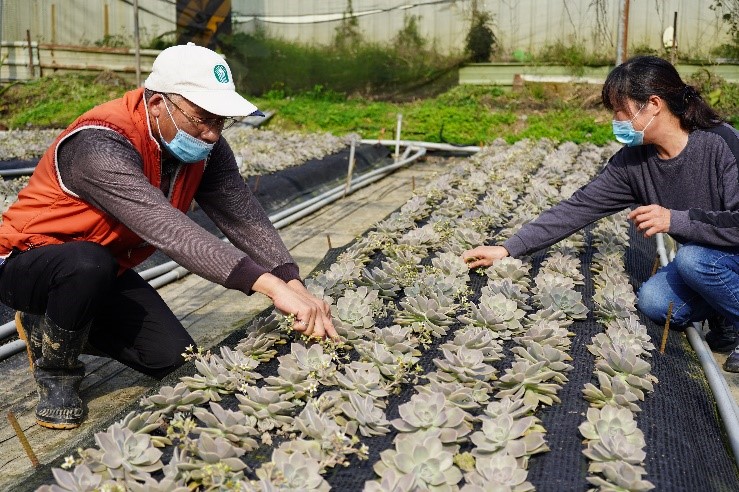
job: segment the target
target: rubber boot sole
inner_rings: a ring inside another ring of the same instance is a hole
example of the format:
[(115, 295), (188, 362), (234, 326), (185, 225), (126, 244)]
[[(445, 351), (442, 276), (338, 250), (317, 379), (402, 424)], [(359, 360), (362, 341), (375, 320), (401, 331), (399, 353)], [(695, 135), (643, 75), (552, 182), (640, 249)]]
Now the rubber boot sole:
[(82, 424), (66, 423), (59, 423), (47, 422), (35, 419), (39, 426), (46, 428), (58, 430), (64, 430), (73, 429), (78, 427)]
[(30, 368), (32, 374), (35, 369), (30, 345), (26, 331), (21, 320), (20, 313), (19, 311), (16, 311), (15, 318), (15, 323), (16, 329), (20, 339), (26, 343), (26, 350)]

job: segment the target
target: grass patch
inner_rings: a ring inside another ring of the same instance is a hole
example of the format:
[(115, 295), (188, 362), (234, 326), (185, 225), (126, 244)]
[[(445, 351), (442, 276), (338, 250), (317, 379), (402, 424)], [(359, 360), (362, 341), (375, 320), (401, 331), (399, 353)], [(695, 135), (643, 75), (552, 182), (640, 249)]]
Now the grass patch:
[(488, 144), (500, 137), (511, 143), (524, 138), (550, 138), (557, 141), (573, 140), (579, 143), (589, 141), (600, 145), (611, 141), (610, 116), (596, 106), (583, 109), (581, 100), (561, 103), (554, 110), (552, 102), (542, 98), (550, 93), (545, 90), (533, 90), (516, 94), (498, 87), (458, 86), (434, 98), (405, 102), (369, 101), (357, 98), (338, 99), (332, 94), (323, 99), (317, 97), (315, 92), (279, 98), (275, 92), (254, 101), (260, 108), (278, 111), (268, 127), (312, 132), (317, 131), (329, 131), (335, 134), (357, 133), (364, 138), (394, 138), (398, 112), (403, 115), (402, 138), (468, 145)]
[(0, 125), (10, 128), (40, 127), (45, 128), (63, 128), (84, 112), (101, 103), (120, 96), (127, 90), (133, 88), (124, 80), (109, 72), (104, 72), (98, 75), (70, 75), (45, 77), (22, 84), (14, 84), (3, 91), (0, 106)]

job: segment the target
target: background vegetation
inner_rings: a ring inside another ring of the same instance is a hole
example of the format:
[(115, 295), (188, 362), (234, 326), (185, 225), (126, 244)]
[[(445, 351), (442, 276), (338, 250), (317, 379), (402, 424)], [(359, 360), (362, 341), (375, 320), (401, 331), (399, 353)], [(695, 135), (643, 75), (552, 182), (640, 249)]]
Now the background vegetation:
[[(393, 138), (397, 115), (403, 113), (403, 134), (405, 138), (462, 144), (486, 144), (500, 137), (510, 142), (525, 138), (546, 138), (603, 144), (612, 140), (609, 115), (600, 104), (600, 86), (588, 85), (527, 83), (523, 88), (514, 91), (492, 86), (457, 86), (458, 67), (467, 61), (498, 57), (493, 19), (483, 11), (476, 11), (471, 18), (465, 53), (454, 56), (441, 56), (419, 32), (417, 16), (405, 16), (403, 27), (390, 42), (383, 45), (365, 42), (353, 16), (347, 16), (336, 30), (333, 43), (328, 46), (309, 46), (268, 38), (262, 32), (254, 35), (238, 34), (221, 40), (221, 48), (231, 64), (238, 90), (264, 110), (276, 111), (276, 116), (268, 123), (272, 127), (310, 131), (326, 131), (339, 135), (354, 132), (365, 138)], [(83, 75), (47, 77), (27, 83), (0, 87), (0, 128), (64, 127), (80, 114), (98, 104), (122, 94), (133, 86), (115, 75), (104, 73), (96, 77)], [(566, 64), (577, 74), (585, 65), (610, 63), (608, 57), (591, 52), (575, 39), (548, 46), (535, 55), (524, 53), (513, 54), (521, 61)], [(698, 87), (705, 98), (733, 124), (739, 127), (739, 87), (727, 83), (708, 70), (703, 70), (688, 82)], [(107, 45), (124, 42), (117, 38), (104, 40)], [(630, 54), (643, 54), (636, 45)]]

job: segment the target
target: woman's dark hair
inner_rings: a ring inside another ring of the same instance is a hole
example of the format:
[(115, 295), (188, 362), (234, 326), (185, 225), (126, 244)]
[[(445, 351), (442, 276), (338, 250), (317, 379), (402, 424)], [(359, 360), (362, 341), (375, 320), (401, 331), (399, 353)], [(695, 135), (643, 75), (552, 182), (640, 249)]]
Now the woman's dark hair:
[(602, 90), (602, 101), (605, 107), (611, 111), (628, 108), (627, 99), (632, 100), (640, 104), (646, 103), (651, 95), (656, 95), (665, 101), (670, 111), (678, 117), (683, 128), (689, 131), (698, 128), (710, 128), (719, 124), (724, 120), (702, 98), (695, 88), (684, 83), (674, 66), (664, 59), (653, 56), (638, 56), (628, 60), (611, 71), (606, 80)]

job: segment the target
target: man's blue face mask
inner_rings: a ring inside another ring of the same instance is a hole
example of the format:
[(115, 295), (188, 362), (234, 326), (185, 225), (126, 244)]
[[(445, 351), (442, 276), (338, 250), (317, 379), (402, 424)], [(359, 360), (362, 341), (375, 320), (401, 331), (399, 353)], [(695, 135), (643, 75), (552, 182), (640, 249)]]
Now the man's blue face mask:
[(170, 153), (179, 160), (186, 163), (193, 163), (198, 162), (206, 158), (209, 154), (215, 145), (207, 143), (185, 132), (178, 127), (171, 113), (165, 97), (165, 107), (177, 131), (176, 135), (170, 142), (166, 142), (162, 136), (159, 128), (158, 117), (156, 121), (161, 142)]
[(646, 129), (651, 123), (656, 115), (652, 117), (643, 130), (639, 131), (635, 130), (633, 125), (633, 121), (639, 114), (646, 105), (646, 102), (637, 112), (631, 120), (612, 120), (612, 126), (614, 135), (617, 141), (628, 146), (638, 146), (643, 144), (644, 133)]

